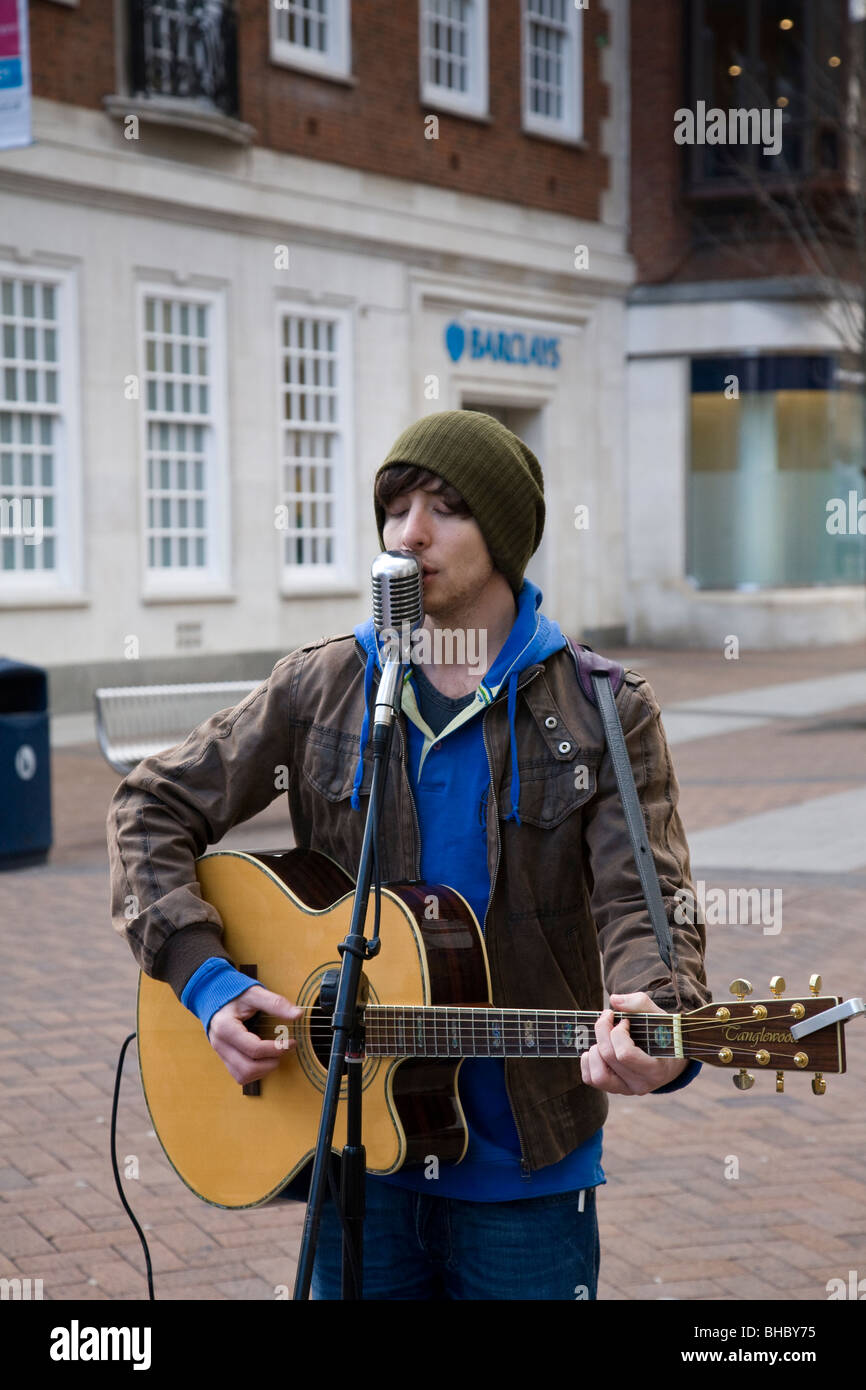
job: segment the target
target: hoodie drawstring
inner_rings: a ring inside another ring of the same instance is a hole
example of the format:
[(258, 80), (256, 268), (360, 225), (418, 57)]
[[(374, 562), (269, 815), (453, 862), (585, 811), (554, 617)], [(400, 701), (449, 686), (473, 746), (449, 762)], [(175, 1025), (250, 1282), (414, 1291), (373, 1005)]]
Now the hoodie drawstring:
[(508, 715), (510, 734), (511, 764), (512, 768), (511, 793), (511, 813), (506, 817), (506, 821), (514, 820), (519, 827), (521, 823), (518, 810), (520, 791), (515, 725), (516, 699), (518, 673), (515, 669), (509, 678), (508, 691)]
[[(511, 781), (511, 810), (505, 821), (514, 821), (519, 827), (521, 823), (519, 812), (520, 785), (515, 724), (517, 686), (519, 671), (513, 670), (509, 679), (507, 702), (509, 727), (512, 776)], [(363, 759), (368, 739), (370, 720), (370, 706), (375, 658), (371, 651), (368, 655), (365, 671), (364, 700), (364, 715), (361, 732), (359, 757), (356, 768), (351, 799), (351, 808), (356, 811), (361, 811), (360, 792), (364, 769)]]
[(356, 769), (351, 800), (352, 810), (361, 811), (360, 796), (360, 787), (363, 780), (364, 765), (363, 761), (369, 733), (370, 715), (370, 700), (372, 691), (375, 656), (370, 651), (365, 669), (364, 706), (364, 715), (361, 732), (359, 757)]

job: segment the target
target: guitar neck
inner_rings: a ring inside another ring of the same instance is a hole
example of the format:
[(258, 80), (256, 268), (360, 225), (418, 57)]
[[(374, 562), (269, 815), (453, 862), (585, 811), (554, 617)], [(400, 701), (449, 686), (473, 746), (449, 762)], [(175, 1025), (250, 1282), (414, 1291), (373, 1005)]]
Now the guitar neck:
[[(366, 1054), (370, 1056), (447, 1058), (506, 1057), (564, 1058), (579, 1055), (596, 1043), (594, 1025), (599, 1016), (598, 1012), (515, 1008), (438, 1006), (369, 1005), (365, 1010)], [(667, 1014), (626, 1014), (614, 1012), (615, 1022), (628, 1018), (633, 1042), (651, 1056), (678, 1058), (684, 1057), (680, 1016)]]

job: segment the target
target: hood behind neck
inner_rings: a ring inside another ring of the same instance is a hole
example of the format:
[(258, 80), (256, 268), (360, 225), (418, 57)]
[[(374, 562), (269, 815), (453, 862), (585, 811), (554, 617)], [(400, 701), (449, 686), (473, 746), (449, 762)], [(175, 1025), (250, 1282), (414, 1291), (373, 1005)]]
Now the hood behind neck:
[[(497, 698), (503, 686), (507, 686), (507, 696), (512, 774), (511, 787), (511, 809), (507, 819), (521, 824), (518, 809), (520, 792), (515, 725), (517, 683), (521, 673), (564, 647), (566, 642), (558, 624), (541, 613), (542, 592), (533, 582), (524, 579), (517, 601), (517, 615), (506, 642), (479, 684), (475, 698), (479, 707), (486, 707)], [(361, 747), (353, 787), (351, 804), (354, 810), (361, 810), (359, 789), (363, 778), (363, 759), (369, 733), (374, 671), (383, 669), (372, 618), (354, 628), (354, 635), (367, 654), (365, 669), (365, 712), (361, 732)], [(410, 667), (405, 679), (409, 679)]]

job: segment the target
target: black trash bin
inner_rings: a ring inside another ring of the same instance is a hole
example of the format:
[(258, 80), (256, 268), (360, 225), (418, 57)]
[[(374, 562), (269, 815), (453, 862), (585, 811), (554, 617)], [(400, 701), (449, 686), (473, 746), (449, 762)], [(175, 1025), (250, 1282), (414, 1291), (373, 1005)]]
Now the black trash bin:
[(41, 862), (47, 857), (52, 841), (49, 728), (47, 704), (47, 676), (43, 669), (0, 657), (0, 870)]

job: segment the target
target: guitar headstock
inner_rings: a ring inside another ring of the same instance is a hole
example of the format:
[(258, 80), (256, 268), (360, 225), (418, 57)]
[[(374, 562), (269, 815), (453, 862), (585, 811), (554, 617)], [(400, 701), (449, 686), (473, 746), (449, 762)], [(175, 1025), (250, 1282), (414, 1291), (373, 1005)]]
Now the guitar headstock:
[(812, 1091), (823, 1095), (826, 1089), (823, 1072), (842, 1073), (846, 1070), (843, 1027), (840, 1021), (830, 1022), (798, 1041), (791, 1035), (790, 1028), (840, 1004), (838, 997), (820, 996), (821, 976), (813, 975), (810, 980), (810, 995), (803, 998), (782, 998), (786, 980), (776, 975), (770, 982), (771, 998), (754, 1002), (745, 1002), (753, 987), (746, 979), (736, 979), (730, 986), (733, 1001), (706, 1005), (681, 1017), (683, 1046), (686, 1057), (731, 1070), (734, 1084), (740, 1090), (750, 1090), (756, 1078), (749, 1068), (775, 1073), (777, 1093), (784, 1090), (784, 1071), (813, 1071)]

